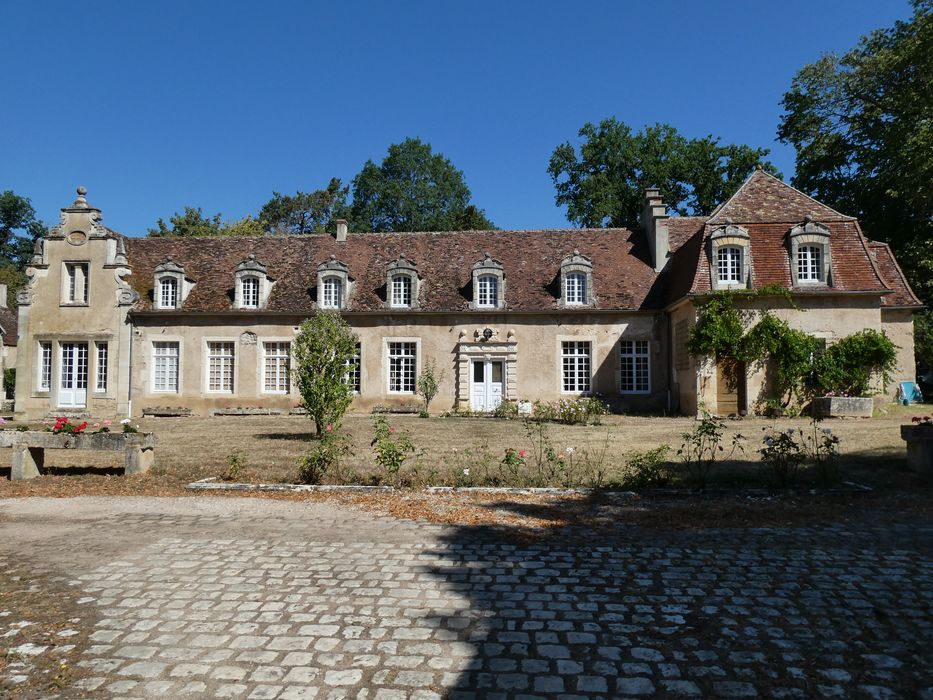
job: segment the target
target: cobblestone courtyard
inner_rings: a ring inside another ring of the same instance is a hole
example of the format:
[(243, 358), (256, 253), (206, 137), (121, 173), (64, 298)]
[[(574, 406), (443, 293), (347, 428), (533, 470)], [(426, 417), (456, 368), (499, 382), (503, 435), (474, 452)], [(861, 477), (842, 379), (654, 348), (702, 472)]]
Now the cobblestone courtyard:
[[(632, 529), (600, 541), (568, 535), (528, 544), (477, 528), (436, 526), (383, 518), (328, 504), (209, 498), (85, 499), (0, 501), (0, 567), (23, 562), (75, 594), (87, 632), (74, 649), (84, 676), (57, 694), (69, 697), (389, 698), (798, 697), (933, 698), (933, 599), (932, 526), (916, 523), (893, 526), (852, 525), (812, 528), (677, 531)], [(4, 647), (16, 644), (17, 611), (0, 611)], [(28, 674), (28, 662), (8, 664), (0, 693), (15, 691), (13, 675)], [(56, 653), (49, 649), (19, 649), (21, 657)]]

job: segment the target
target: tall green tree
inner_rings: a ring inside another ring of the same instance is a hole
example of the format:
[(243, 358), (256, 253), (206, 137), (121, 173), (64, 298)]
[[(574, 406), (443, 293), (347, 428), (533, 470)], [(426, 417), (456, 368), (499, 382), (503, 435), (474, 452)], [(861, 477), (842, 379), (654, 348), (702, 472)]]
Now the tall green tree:
[[(843, 55), (828, 54), (798, 71), (782, 101), (784, 110), (778, 129), (778, 138), (796, 148), (796, 173), (792, 182), (798, 188), (848, 214), (859, 217), (868, 236), (890, 243), (916, 292), (926, 304), (933, 305), (933, 0), (913, 0), (911, 18), (863, 36), (856, 47)], [(928, 312), (917, 317), (917, 350), (927, 369), (933, 367), (933, 319)]]
[(0, 192), (0, 262), (12, 265), (22, 271), (29, 263), (36, 239), (45, 233), (46, 227), (36, 216), (30, 200), (11, 191)]
[(273, 197), (263, 205), (259, 217), (268, 233), (305, 234), (323, 233), (333, 229), (335, 219), (344, 216), (349, 188), (342, 185), (341, 180), (333, 177), (326, 188), (308, 192), (297, 192), (293, 195), (284, 195), (273, 191)]
[(335, 431), (352, 401), (353, 387), (347, 380), (348, 372), (352, 369), (358, 339), (337, 311), (320, 311), (313, 317), (303, 322), (293, 344), (292, 380), (296, 383), (303, 405), (315, 423), (316, 433), (320, 438), (329, 425)]
[(637, 226), (646, 187), (657, 186), (668, 206), (680, 214), (706, 215), (732, 194), (757, 165), (778, 175), (773, 165), (764, 159), (770, 151), (743, 145), (723, 145), (718, 138), (687, 139), (669, 124), (656, 124), (638, 132), (613, 117), (596, 124), (586, 123), (578, 133), (581, 141), (579, 149), (569, 142), (559, 145), (551, 156), (548, 169), (556, 190), (556, 204), (567, 207), (568, 219), (578, 225), (589, 227)]
[(264, 232), (263, 224), (251, 215), (232, 221), (223, 221), (220, 213), (210, 216), (205, 216), (200, 208), (189, 207), (185, 207), (184, 212), (175, 214), (170, 217), (168, 224), (161, 218), (157, 221), (157, 228), (149, 229), (147, 235), (151, 237), (200, 237), (223, 236), (261, 236)]
[(471, 194), (462, 172), (440, 153), (433, 153), (430, 145), (416, 138), (410, 138), (389, 147), (387, 156), (379, 166), (368, 160), (352, 182), (353, 200), (349, 218), (354, 229), (368, 231), (397, 231), (481, 229), (495, 228), (483, 211), (470, 204)]

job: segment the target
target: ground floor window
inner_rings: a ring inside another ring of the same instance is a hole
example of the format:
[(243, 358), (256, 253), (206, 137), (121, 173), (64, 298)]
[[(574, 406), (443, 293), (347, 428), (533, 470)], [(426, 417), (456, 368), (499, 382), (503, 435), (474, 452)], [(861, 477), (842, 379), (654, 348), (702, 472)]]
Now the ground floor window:
[(350, 368), (345, 376), (345, 380), (350, 386), (355, 394), (361, 394), (361, 344), (357, 342), (354, 356), (346, 363)]
[(289, 393), (290, 344), (286, 342), (265, 342), (264, 347), (264, 377), (263, 384), (265, 392), (274, 393)]
[(620, 342), (620, 393), (648, 393), (650, 389), (650, 365), (649, 342), (645, 340), (628, 341), (624, 340)]
[(38, 391), (49, 391), (51, 386), (52, 358), (52, 342), (39, 342), (39, 368), (37, 386)]
[(389, 342), (388, 347), (389, 393), (415, 393), (417, 354), (417, 347), (415, 342)]
[(153, 342), (153, 392), (178, 392), (179, 364), (179, 344), (175, 342)]
[(97, 342), (96, 347), (97, 352), (96, 361), (95, 391), (104, 393), (107, 389), (108, 377), (108, 344), (105, 342)]
[(562, 353), (562, 391), (566, 393), (578, 393), (591, 391), (591, 343), (587, 341), (563, 341), (561, 345)]
[(232, 393), (234, 386), (234, 342), (208, 342), (208, 391), (217, 392)]

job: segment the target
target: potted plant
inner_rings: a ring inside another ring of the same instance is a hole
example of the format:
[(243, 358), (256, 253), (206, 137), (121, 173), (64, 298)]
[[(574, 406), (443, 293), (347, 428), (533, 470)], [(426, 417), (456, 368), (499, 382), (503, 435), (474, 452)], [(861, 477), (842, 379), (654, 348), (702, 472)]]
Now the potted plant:
[(901, 425), (901, 437), (907, 442), (907, 460), (909, 468), (913, 470), (933, 474), (933, 416), (914, 416), (910, 425)]

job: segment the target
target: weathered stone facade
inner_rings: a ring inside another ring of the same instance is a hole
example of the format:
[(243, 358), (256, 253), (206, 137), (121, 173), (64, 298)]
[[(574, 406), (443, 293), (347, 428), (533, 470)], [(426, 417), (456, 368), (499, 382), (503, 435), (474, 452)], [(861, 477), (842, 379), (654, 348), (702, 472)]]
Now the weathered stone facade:
[[(417, 405), (412, 383), (427, 361), (435, 363), (442, 377), (434, 409), (469, 408), (487, 411), (500, 400), (553, 400), (598, 392), (618, 410), (695, 412), (700, 405), (723, 413), (715, 363), (690, 357), (684, 347), (702, 297), (724, 287), (754, 289), (777, 284), (790, 290), (800, 309), (773, 308), (775, 315), (829, 342), (865, 328), (884, 329), (900, 348), (898, 379), (913, 379), (912, 313), (919, 305), (886, 246), (865, 240), (855, 220), (833, 211), (760, 171), (711, 217), (667, 217), (656, 191), (648, 191), (642, 229), (371, 234), (339, 231), (338, 236), (181, 239), (127, 238), (102, 226), (100, 211), (87, 203), (84, 190), (37, 247), (19, 303), (16, 415), (31, 419), (71, 412), (102, 417), (136, 415), (155, 408), (180, 408), (200, 415), (243, 407), (288, 412), (300, 399), (287, 377), (289, 346), (301, 322), (320, 308), (338, 308), (360, 338), (355, 412)], [(738, 410), (753, 410), (766, 391), (766, 368), (746, 368)]]

